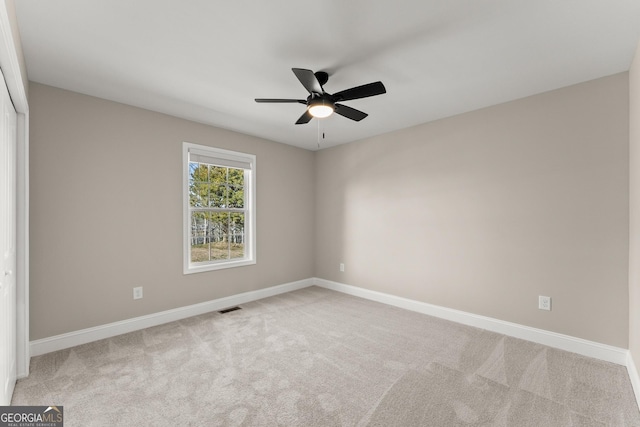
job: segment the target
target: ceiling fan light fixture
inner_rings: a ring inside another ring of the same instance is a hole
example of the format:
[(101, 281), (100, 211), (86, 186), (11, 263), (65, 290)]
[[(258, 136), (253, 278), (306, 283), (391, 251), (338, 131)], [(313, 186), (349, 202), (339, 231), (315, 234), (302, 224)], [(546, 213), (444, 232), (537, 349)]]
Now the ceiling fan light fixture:
[(328, 105), (324, 103), (323, 99), (322, 102), (313, 103), (309, 106), (308, 110), (311, 115), (316, 118), (325, 118), (330, 116), (334, 111), (333, 105)]

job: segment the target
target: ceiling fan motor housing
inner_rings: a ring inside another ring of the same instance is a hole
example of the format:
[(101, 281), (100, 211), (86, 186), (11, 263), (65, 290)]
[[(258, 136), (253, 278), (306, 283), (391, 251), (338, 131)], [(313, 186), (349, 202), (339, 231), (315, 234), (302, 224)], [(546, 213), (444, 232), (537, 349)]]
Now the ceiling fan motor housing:
[(313, 74), (317, 77), (316, 78), (322, 87), (323, 85), (327, 83), (329, 76), (327, 72), (322, 71), (318, 71)]
[(311, 93), (307, 99), (307, 106), (310, 106), (318, 104), (325, 105), (333, 106), (334, 102), (331, 95), (327, 94), (328, 93), (319, 94)]

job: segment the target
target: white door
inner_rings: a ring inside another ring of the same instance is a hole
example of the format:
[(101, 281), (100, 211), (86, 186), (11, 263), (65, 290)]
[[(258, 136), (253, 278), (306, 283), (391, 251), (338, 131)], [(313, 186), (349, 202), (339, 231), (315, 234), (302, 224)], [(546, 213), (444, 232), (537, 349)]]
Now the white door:
[(16, 378), (16, 222), (16, 113), (8, 93), (4, 78), (0, 71), (0, 243), (0, 405), (9, 405), (15, 384)]

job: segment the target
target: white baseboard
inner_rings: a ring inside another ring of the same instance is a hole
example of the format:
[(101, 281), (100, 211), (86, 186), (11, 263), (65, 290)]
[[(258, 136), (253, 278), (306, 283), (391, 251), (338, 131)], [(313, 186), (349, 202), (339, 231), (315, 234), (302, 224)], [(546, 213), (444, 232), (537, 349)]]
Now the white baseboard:
[(188, 306), (72, 332), (29, 342), (32, 357), (63, 349), (178, 320), (304, 288), (314, 285), (401, 308), (514, 337), (610, 362), (628, 367), (635, 391), (640, 392), (640, 382), (635, 366), (629, 366), (631, 360), (628, 350), (570, 336), (491, 318), (396, 296), (340, 283), (318, 278), (311, 278), (263, 289), (244, 293)]
[(626, 362), (627, 369), (633, 390), (639, 407), (640, 407), (640, 377), (630, 352), (628, 352), (627, 363)]
[(30, 342), (30, 352), (32, 357), (63, 349), (178, 320), (301, 289), (314, 285), (328, 289), (459, 323), (526, 340), (621, 365), (626, 366), (637, 401), (640, 406), (640, 376), (628, 350), (561, 334), (426, 303), (366, 289), (318, 278), (311, 278), (209, 301), (188, 306), (55, 336)]
[(50, 337), (30, 342), (30, 352), (32, 357), (111, 337), (162, 324), (194, 316), (277, 295), (312, 286), (314, 282), (312, 278), (239, 294), (188, 306), (103, 325)]
[(313, 283), (318, 286), (351, 295), (436, 317), (510, 336), (530, 341), (571, 352), (621, 365), (628, 366), (628, 350), (553, 332), (535, 328), (435, 305), (396, 296), (323, 279), (315, 278)]

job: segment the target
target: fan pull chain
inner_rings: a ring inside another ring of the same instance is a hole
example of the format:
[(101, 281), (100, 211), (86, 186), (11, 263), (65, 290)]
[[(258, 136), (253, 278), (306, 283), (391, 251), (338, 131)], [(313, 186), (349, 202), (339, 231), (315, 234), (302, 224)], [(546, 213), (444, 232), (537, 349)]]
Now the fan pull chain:
[(319, 150), (320, 148), (320, 142), (321, 138), (324, 142), (325, 138), (325, 133), (326, 132), (322, 131), (322, 139), (320, 136), (321, 132), (320, 127), (321, 126), (320, 124), (321, 120), (317, 120), (317, 125), (318, 123), (317, 130), (317, 146)]

